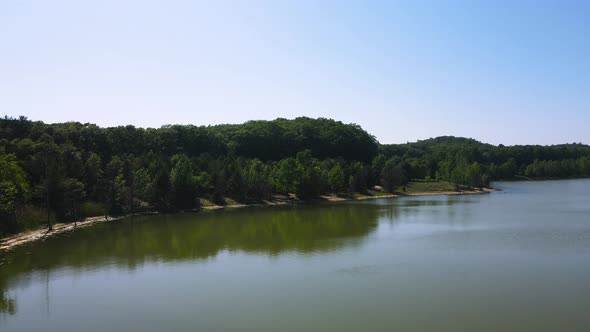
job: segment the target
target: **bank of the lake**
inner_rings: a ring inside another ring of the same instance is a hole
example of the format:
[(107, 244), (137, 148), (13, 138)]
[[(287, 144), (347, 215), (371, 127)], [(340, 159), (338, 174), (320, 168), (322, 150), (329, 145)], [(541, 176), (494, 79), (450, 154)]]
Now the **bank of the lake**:
[(20, 246), (2, 254), (0, 270), (0, 330), (4, 332), (41, 330), (49, 332), (83, 330), (87, 332), (140, 330), (147, 332), (173, 329), (179, 331), (234, 331), (238, 330), (275, 331), (473, 331), (551, 332), (556, 331), (586, 332), (589, 324), (590, 289), (587, 280), (590, 273), (590, 179), (534, 182), (499, 182), (492, 185), (500, 191), (484, 195), (456, 195), (418, 196), (345, 201), (325, 204), (297, 204), (274, 208), (245, 208), (217, 210), (213, 212), (139, 216), (95, 225)]
[[(410, 196), (456, 195), (464, 195), (483, 194), (497, 191), (492, 188), (477, 189), (454, 191), (425, 191), (397, 192), (393, 194), (383, 193), (378, 193), (375, 195), (370, 195), (356, 194), (352, 196), (345, 196), (333, 194), (329, 194), (321, 195), (318, 199), (304, 201), (285, 196), (278, 196), (274, 199), (254, 204), (242, 204), (235, 202), (225, 205), (220, 205), (212, 204), (207, 200), (207, 204), (202, 206), (202, 211), (212, 211), (250, 207), (271, 207), (307, 203), (311, 203), (328, 202), (332, 203), (356, 200), (362, 200), (384, 198), (392, 198)], [(159, 212), (151, 211), (115, 216), (98, 216), (86, 218), (77, 222), (63, 223), (57, 223), (52, 226), (52, 231), (49, 231), (45, 228), (27, 231), (4, 237), (0, 241), (0, 252), (5, 251), (9, 251), (19, 246), (36, 241), (41, 241), (66, 232), (72, 232), (78, 229), (92, 226), (98, 223), (111, 222), (134, 216), (157, 214)], [(179, 212), (182, 213), (192, 213), (200, 211), (194, 211), (192, 212)]]

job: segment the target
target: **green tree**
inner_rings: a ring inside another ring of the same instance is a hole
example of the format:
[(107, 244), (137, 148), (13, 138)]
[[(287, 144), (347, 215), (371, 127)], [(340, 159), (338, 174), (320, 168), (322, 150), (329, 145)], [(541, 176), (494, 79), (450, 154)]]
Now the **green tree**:
[(272, 194), (272, 186), (268, 180), (269, 174), (268, 167), (259, 160), (255, 159), (249, 162), (245, 169), (244, 176), (244, 183), (247, 196), (252, 199), (257, 201), (259, 200), (270, 199)]
[(80, 219), (80, 204), (84, 199), (86, 195), (85, 188), (84, 184), (76, 179), (70, 178), (66, 178), (63, 183), (63, 187), (64, 203), (66, 210), (66, 217), (72, 219), (76, 222)]
[(90, 198), (100, 200), (98, 193), (98, 183), (103, 174), (102, 175), (101, 161), (101, 157), (95, 153), (91, 153), (84, 164), (84, 180), (88, 195)]
[(351, 192), (359, 192), (363, 193), (367, 191), (367, 183), (369, 179), (368, 175), (369, 175), (368, 167), (360, 162), (353, 162), (350, 167), (350, 173), (348, 183), (350, 193)]
[(194, 177), (192, 163), (185, 154), (177, 154), (171, 158), (173, 166), (170, 173), (170, 180), (171, 200), (174, 207), (184, 209), (197, 207), (196, 192), (196, 186), (194, 182)]
[(153, 181), (149, 171), (145, 168), (141, 168), (133, 171), (134, 185), (134, 192), (137, 198), (144, 202), (151, 202), (153, 198)]
[(329, 187), (332, 192), (341, 192), (345, 187), (345, 175), (344, 171), (340, 165), (341, 164), (337, 164), (332, 167), (328, 173), (328, 181)]
[(304, 165), (301, 177), (296, 185), (295, 192), (298, 198), (303, 199), (313, 198), (317, 197), (321, 194), (322, 190), (323, 181), (322, 180), (322, 171), (319, 167), (312, 164), (308, 164), (306, 168)]
[(17, 221), (18, 223), (16, 210), (18, 205), (23, 205), (29, 193), (29, 185), (25, 173), (18, 163), (15, 155), (9, 154), (7, 155), (0, 155), (0, 233), (12, 232), (18, 228)]
[(466, 178), (467, 184), (471, 187), (479, 187), (483, 186), (482, 176), (481, 171), (480, 165), (476, 162), (475, 162), (468, 166), (468, 167), (466, 171)]
[(130, 193), (124, 173), (121, 170), (118, 175), (115, 177), (113, 185), (114, 191), (114, 200), (115, 204), (114, 207), (114, 211), (121, 213), (129, 210), (130, 208), (128, 205), (129, 201), (129, 197)]
[(293, 158), (287, 158), (279, 161), (273, 177), (273, 182), (275, 187), (278, 192), (287, 193), (294, 193), (299, 185), (303, 173), (303, 169), (299, 163)]
[(162, 211), (167, 211), (171, 209), (170, 194), (170, 173), (166, 165), (162, 165), (156, 172), (153, 179), (154, 201), (153, 202), (157, 210)]
[(382, 169), (380, 177), (380, 182), (386, 192), (394, 192), (396, 188), (405, 182), (405, 177), (404, 170), (401, 164), (396, 164), (395, 160), (389, 160)]

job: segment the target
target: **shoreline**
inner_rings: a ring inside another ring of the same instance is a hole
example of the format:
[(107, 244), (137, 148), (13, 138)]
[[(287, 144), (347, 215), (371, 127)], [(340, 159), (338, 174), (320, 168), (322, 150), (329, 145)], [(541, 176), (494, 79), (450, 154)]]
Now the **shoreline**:
[[(250, 204), (214, 205), (206, 206), (202, 206), (200, 210), (195, 212), (208, 211), (212, 211), (250, 207), (266, 207), (294, 205), (300, 203), (307, 203), (328, 202), (332, 203), (385, 198), (393, 198), (417, 196), (443, 196), (486, 194), (498, 191), (498, 189), (489, 188), (485, 188), (481, 190), (451, 191), (417, 192), (409, 193), (398, 193), (378, 195), (358, 195), (351, 197), (341, 197), (334, 194), (321, 195), (319, 199), (304, 201), (291, 199), (287, 200), (281, 199), (273, 201), (263, 201), (262, 203)], [(151, 212), (142, 212), (117, 216), (98, 216), (86, 218), (75, 223), (57, 223), (53, 225), (53, 230), (50, 232), (45, 229), (30, 230), (11, 235), (0, 239), (0, 253), (9, 252), (19, 246), (38, 241), (42, 241), (60, 234), (74, 231), (79, 228), (89, 227), (99, 223), (112, 222), (134, 216), (153, 215), (161, 214), (158, 212), (149, 211)], [(190, 211), (177, 212), (180, 213), (185, 213)]]

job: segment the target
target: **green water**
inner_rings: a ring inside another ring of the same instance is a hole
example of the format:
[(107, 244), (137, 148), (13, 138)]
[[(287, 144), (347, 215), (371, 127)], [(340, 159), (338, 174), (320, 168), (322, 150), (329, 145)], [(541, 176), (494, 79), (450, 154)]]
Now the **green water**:
[(0, 269), (0, 331), (381, 331), (590, 331), (590, 180), (568, 180), (562, 181), (495, 183), (505, 191), (487, 195), (418, 197), (271, 208), (248, 208), (231, 211), (179, 215), (139, 217), (83, 229), (24, 247), (2, 257)]

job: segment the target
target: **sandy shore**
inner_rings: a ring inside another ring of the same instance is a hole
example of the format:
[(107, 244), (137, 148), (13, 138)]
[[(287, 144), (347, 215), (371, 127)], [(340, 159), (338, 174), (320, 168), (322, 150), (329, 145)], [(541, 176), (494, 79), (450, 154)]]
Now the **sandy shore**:
[(53, 230), (50, 232), (45, 229), (32, 230), (23, 232), (3, 238), (0, 242), (0, 251), (7, 251), (17, 246), (35, 241), (43, 240), (55, 235), (67, 232), (72, 231), (78, 228), (87, 227), (97, 223), (116, 220), (121, 217), (109, 217), (106, 220), (104, 216), (92, 217), (76, 223), (58, 223), (53, 225)]
[(335, 202), (339, 201), (362, 200), (370, 199), (389, 198), (403, 197), (412, 196), (423, 196), (454, 195), (465, 195), (484, 194), (494, 192), (498, 190), (491, 188), (485, 188), (481, 190), (448, 191), (419, 192), (401, 193), (390, 194), (374, 195), (358, 195), (353, 198), (344, 198), (333, 195), (320, 196), (326, 200)]
[[(114, 221), (131, 216), (129, 214), (115, 217), (110, 216), (106, 218), (103, 216), (87, 218), (76, 223), (58, 223), (53, 225), (53, 229), (50, 233), (45, 229), (34, 230), (23, 232), (0, 239), (0, 252), (9, 251), (18, 246), (35, 241), (41, 241), (56, 235), (73, 231), (77, 229), (91, 226), (98, 223)], [(459, 191), (422, 192), (404, 193), (388, 194), (372, 196), (366, 195), (360, 195), (352, 198), (342, 197), (335, 195), (324, 195), (320, 196), (320, 200), (331, 202), (341, 202), (345, 201), (400, 197), (409, 196), (423, 196), (446, 195), (464, 195), (483, 194), (497, 191), (493, 189), (486, 188), (482, 190)], [(277, 200), (269, 201), (264, 201), (258, 204), (235, 204), (222, 206), (218, 205), (202, 206), (203, 210), (211, 210), (209, 211), (224, 209), (240, 208), (254, 206), (274, 206), (289, 205), (297, 203), (302, 201), (290, 199), (285, 199), (279, 196)], [(148, 213), (134, 214), (134, 215), (157, 214), (157, 212), (146, 212)]]

